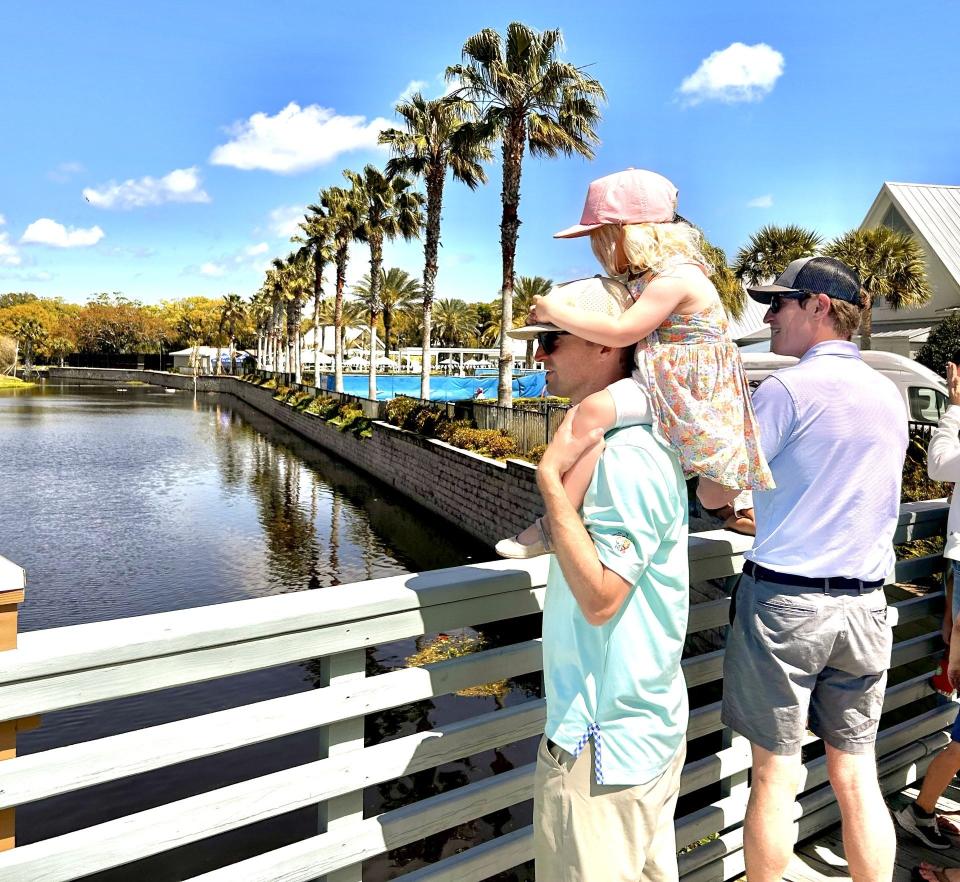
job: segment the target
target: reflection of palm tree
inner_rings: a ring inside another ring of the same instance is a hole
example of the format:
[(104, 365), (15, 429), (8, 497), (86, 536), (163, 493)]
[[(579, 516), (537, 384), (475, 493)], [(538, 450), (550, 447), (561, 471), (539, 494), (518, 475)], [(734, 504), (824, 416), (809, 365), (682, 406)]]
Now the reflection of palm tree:
[[(501, 312), (506, 329), (511, 327), (516, 248), (519, 230), (520, 179), (524, 152), (528, 146), (531, 155), (551, 157), (576, 153), (593, 159), (591, 145), (599, 142), (594, 127), (600, 119), (597, 103), (606, 97), (601, 84), (571, 63), (557, 59), (563, 47), (560, 30), (536, 31), (519, 22), (508, 24), (505, 41), (495, 30), (486, 29), (467, 39), (462, 51), (465, 63), (448, 67), (447, 77), (462, 84), (455, 94), (471, 99), (481, 106), (482, 121), (501, 140), (503, 169), (501, 237), (502, 265)], [(498, 404), (510, 407), (512, 391), (512, 357), (509, 339), (504, 332), (500, 337)]]

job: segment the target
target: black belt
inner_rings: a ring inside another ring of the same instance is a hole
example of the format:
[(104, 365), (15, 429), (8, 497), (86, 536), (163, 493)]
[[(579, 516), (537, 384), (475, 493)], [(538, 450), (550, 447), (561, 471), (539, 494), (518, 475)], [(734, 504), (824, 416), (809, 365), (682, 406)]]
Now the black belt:
[(857, 579), (842, 577), (814, 578), (773, 571), (749, 561), (745, 561), (743, 568), (743, 573), (756, 579), (777, 584), (791, 585), (797, 587), (806, 587), (821, 591), (835, 590), (865, 592), (879, 588), (884, 584), (884, 580), (865, 581)]

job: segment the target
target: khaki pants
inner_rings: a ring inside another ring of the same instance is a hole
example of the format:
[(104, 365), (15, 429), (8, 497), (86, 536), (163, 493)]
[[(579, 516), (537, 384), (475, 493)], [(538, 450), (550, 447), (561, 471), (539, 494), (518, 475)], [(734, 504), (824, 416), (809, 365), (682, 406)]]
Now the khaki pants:
[(592, 739), (577, 758), (555, 746), (552, 753), (544, 736), (539, 746), (534, 789), (534, 845), (537, 882), (677, 882), (678, 875), (673, 821), (686, 749), (684, 744), (666, 770), (657, 778), (644, 784), (632, 786), (596, 785), (594, 776)]

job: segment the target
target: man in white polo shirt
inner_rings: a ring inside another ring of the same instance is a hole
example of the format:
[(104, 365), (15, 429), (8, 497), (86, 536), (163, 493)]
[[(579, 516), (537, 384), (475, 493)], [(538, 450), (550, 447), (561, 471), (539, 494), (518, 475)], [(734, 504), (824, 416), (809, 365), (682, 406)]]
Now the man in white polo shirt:
[(756, 537), (736, 595), (724, 664), (723, 722), (752, 741), (753, 773), (743, 841), (749, 882), (780, 882), (792, 852), (793, 805), (800, 781), (802, 743), (807, 727), (825, 742), (828, 773), (842, 813), (845, 854), (854, 882), (891, 879), (896, 838), (877, 783), (874, 749), (892, 643), (882, 584), (895, 563), (892, 541), (899, 514), (901, 474), (908, 437), (904, 403), (892, 382), (865, 365), (850, 337), (859, 325), (863, 300), (858, 275), (837, 259), (816, 257), (797, 259), (770, 285), (747, 289), (753, 298), (770, 305), (764, 320), (770, 324), (772, 352), (801, 358), (797, 365), (780, 370), (761, 383), (754, 396), (762, 446), (776, 483), (775, 490), (755, 493)]
[[(610, 431), (580, 511), (569, 502), (561, 478), (593, 439), (576, 439), (568, 415), (540, 463), (537, 477), (550, 521), (551, 558), (543, 612), (543, 657), (547, 707), (545, 734), (538, 753), (534, 787), (534, 845), (537, 880), (553, 882), (675, 882), (678, 877), (673, 819), (684, 758), (688, 710), (681, 661), (688, 612), (687, 501), (685, 481), (676, 454), (653, 436), (650, 425), (630, 425)], [(548, 390), (575, 403), (630, 374), (634, 346), (619, 349), (592, 343), (547, 324), (534, 322), (509, 334), (538, 340), (537, 360), (546, 364)], [(617, 282), (599, 277), (558, 286), (549, 293), (583, 309), (619, 315), (631, 302), (628, 291)]]

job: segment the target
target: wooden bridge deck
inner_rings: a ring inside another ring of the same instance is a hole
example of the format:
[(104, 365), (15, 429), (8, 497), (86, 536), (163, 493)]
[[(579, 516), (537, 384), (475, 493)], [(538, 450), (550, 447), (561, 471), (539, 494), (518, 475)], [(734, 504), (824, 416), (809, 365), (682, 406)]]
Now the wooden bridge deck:
[[(835, 825), (819, 835), (798, 845), (784, 878), (788, 882), (847, 882), (851, 879), (845, 858), (839, 825)], [(913, 837), (907, 834), (895, 824), (898, 840), (893, 882), (910, 882), (912, 869), (924, 860), (946, 867), (960, 867), (960, 845), (946, 851), (937, 851), (926, 847)], [(960, 787), (950, 786), (938, 804), (938, 811), (960, 819)], [(887, 800), (891, 809), (899, 809), (917, 796), (918, 790), (917, 786), (910, 786)]]

